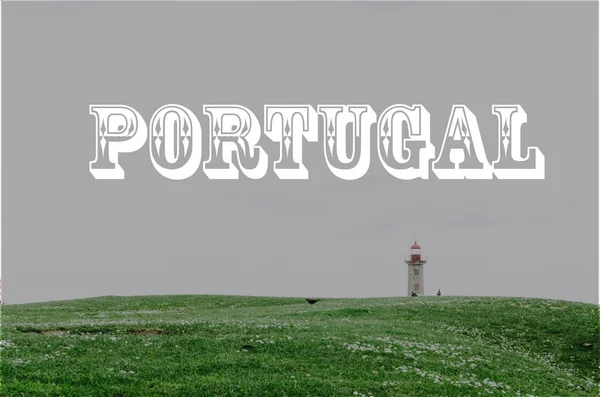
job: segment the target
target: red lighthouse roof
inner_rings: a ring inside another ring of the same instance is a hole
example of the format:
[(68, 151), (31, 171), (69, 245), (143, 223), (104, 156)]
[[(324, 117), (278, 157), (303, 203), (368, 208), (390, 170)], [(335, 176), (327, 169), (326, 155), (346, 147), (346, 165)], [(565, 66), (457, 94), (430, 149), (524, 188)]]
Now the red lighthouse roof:
[(415, 242), (411, 247), (411, 249), (421, 249), (421, 246), (417, 244), (416, 240)]

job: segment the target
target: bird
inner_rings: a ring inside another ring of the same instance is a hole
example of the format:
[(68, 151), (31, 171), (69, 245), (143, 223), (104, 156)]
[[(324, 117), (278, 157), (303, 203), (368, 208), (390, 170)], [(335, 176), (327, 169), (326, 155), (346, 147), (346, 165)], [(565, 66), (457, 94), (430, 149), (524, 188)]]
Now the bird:
[(321, 299), (311, 299), (307, 298), (306, 301), (311, 305), (312, 305), (318, 302)]
[(438, 289), (437, 296), (441, 296), (441, 291), (442, 290)]
[(417, 297), (417, 294), (413, 291), (411, 294), (412, 297)]

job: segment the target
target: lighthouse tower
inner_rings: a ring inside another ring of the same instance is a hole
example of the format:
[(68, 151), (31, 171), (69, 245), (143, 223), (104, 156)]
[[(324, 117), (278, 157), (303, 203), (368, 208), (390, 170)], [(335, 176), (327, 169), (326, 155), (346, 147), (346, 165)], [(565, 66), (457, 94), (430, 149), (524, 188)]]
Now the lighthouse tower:
[(421, 255), (421, 247), (416, 242), (410, 247), (411, 251), (409, 256), (405, 257), (405, 262), (408, 266), (408, 288), (407, 295), (412, 296), (413, 291), (418, 296), (424, 296), (424, 281), (423, 266), (427, 261), (425, 256)]

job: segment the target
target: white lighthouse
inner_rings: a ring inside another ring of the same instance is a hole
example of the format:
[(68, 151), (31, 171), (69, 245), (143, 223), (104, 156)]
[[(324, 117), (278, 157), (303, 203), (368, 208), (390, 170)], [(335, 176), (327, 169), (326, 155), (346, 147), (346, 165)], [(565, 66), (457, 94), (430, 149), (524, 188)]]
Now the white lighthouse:
[(408, 287), (407, 296), (413, 296), (413, 293), (419, 296), (424, 296), (424, 282), (423, 265), (427, 262), (426, 257), (421, 254), (421, 247), (415, 242), (410, 249), (411, 251), (409, 256), (405, 257), (405, 262), (408, 266)]

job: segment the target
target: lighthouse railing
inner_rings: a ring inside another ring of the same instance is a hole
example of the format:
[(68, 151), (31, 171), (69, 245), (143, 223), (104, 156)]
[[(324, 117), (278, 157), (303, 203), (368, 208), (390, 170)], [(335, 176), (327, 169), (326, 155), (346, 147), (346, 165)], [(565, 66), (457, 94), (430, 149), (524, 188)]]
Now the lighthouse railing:
[(427, 260), (427, 255), (420, 255), (419, 254), (420, 258), (419, 260), (413, 260), (413, 257), (417, 256), (415, 255), (406, 254), (404, 260), (407, 261), (422, 262), (426, 262)]

